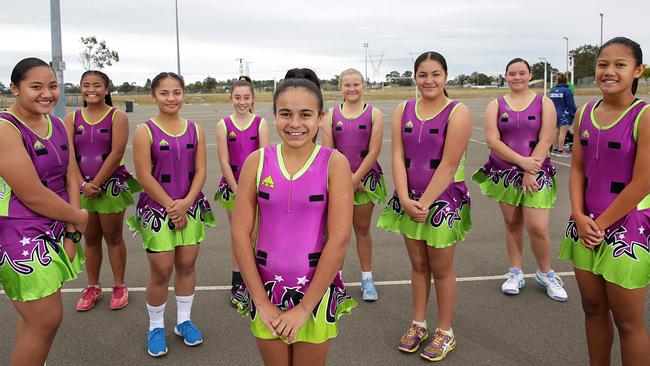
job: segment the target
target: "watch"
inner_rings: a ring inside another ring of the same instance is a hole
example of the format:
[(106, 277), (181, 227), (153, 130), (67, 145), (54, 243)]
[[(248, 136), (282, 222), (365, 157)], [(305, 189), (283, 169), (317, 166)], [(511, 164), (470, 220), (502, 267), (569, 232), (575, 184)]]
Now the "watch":
[(65, 231), (64, 234), (64, 238), (69, 239), (70, 239), (75, 243), (79, 243), (81, 240), (82, 236), (81, 232), (77, 231)]

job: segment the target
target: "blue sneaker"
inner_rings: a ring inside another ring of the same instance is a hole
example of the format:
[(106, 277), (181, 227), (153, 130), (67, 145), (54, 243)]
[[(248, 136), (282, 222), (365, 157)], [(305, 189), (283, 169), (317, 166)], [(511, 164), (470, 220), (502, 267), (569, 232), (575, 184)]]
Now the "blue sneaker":
[(174, 329), (174, 333), (179, 336), (183, 337), (184, 343), (188, 346), (195, 346), (199, 345), (203, 342), (203, 338), (202, 334), (196, 327), (190, 319), (180, 324), (177, 324)]
[(160, 328), (156, 328), (152, 330), (148, 330), (147, 335), (147, 350), (150, 356), (155, 357), (160, 357), (166, 355), (168, 351), (165, 335), (165, 331), (162, 327)]
[(378, 299), (378, 295), (374, 282), (372, 278), (369, 278), (361, 280), (362, 298), (365, 301), (375, 301)]

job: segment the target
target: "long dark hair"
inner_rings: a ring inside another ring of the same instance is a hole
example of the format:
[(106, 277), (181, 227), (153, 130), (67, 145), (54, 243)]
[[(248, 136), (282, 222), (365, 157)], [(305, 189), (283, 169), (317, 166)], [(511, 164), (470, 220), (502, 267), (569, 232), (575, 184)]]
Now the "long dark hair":
[[(448, 70), (446, 60), (439, 52), (429, 51), (422, 54), (415, 60), (414, 65), (414, 78), (417, 73), (419, 67), (422, 63), (427, 60), (432, 60), (440, 63), (446, 75), (448, 75)], [(445, 96), (449, 97), (447, 90), (444, 87), (443, 91)]]
[[(322, 93), (320, 87), (320, 82), (317, 76), (313, 70), (306, 68), (295, 68), (287, 71), (284, 79), (277, 88), (273, 96), (273, 112), (276, 113), (276, 103), (279, 95), (281, 94), (289, 88), (303, 88), (314, 94), (318, 98), (319, 106), (318, 114), (322, 114), (324, 105)], [(318, 135), (318, 130), (312, 141), (315, 143)]]
[(162, 72), (157, 75), (154, 78), (151, 83), (151, 94), (155, 96), (155, 91), (161, 82), (163, 80), (167, 78), (172, 78), (176, 80), (180, 83), (182, 89), (184, 90), (185, 88), (185, 84), (184, 79), (180, 76), (173, 72)]
[[(642, 50), (639, 44), (632, 40), (628, 38), (624, 37), (616, 37), (611, 39), (602, 45), (597, 52), (596, 59), (601, 55), (602, 50), (609, 46), (618, 44), (623, 45), (629, 48), (636, 62), (635, 67), (639, 67), (643, 62), (643, 57)], [(635, 78), (632, 85), (632, 94), (635, 95), (638, 87), (639, 78)]]
[[(100, 77), (103, 81), (105, 86), (108, 90), (108, 92), (105, 96), (104, 100), (107, 105), (113, 106), (110, 90), (110, 79), (106, 74), (101, 71), (97, 70), (86, 70), (82, 75), (80, 80), (80, 84), (82, 84), (85, 77), (89, 75), (96, 75)], [(84, 99), (83, 107), (87, 107), (87, 103)]]
[(28, 71), (34, 68), (44, 66), (50, 68), (50, 65), (46, 62), (38, 58), (32, 57), (31, 57), (20, 60), (14, 67), (11, 74), (11, 83), (18, 87), (21, 81), (24, 80)]

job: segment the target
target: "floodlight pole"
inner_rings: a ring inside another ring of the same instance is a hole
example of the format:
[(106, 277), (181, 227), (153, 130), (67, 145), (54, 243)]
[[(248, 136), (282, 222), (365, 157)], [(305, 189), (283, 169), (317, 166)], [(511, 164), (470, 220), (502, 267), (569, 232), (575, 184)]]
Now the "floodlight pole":
[(569, 69), (569, 39), (567, 36), (563, 36), (563, 38), (566, 42), (566, 72), (568, 75)]
[(368, 49), (369, 43), (365, 42), (364, 41), (363, 45), (365, 49), (365, 80), (364, 87), (367, 88), (368, 82)]
[(175, 14), (176, 30), (176, 34), (177, 54), (177, 71), (179, 76), (181, 75), (180, 58), (179, 34), (178, 13), (178, 0), (175, 0)]
[(65, 112), (66, 100), (64, 83), (63, 72), (65, 69), (65, 64), (63, 60), (62, 53), (61, 28), (60, 9), (60, 0), (50, 0), (51, 33), (52, 58), (51, 65), (55, 73), (59, 87), (59, 99), (54, 109), (54, 114), (61, 118), (65, 117)]
[(538, 59), (544, 61), (544, 96), (546, 96), (547, 92), (547, 60), (545, 57), (541, 57)]
[(603, 21), (604, 13), (599, 13), (600, 17), (600, 47), (602, 47), (603, 43)]

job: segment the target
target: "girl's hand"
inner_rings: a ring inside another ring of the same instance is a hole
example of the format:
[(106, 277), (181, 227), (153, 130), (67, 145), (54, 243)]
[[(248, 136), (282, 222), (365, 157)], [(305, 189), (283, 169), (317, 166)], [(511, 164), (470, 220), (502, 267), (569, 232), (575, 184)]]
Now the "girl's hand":
[(70, 262), (72, 262), (76, 254), (77, 245), (70, 239), (65, 238), (67, 239), (64, 239), (63, 246), (67, 256)]
[(537, 191), (538, 191), (540, 187), (539, 186), (536, 180), (536, 174), (532, 174), (527, 172), (524, 172), (523, 177), (522, 187), (524, 195), (528, 194), (532, 194)]
[(174, 224), (174, 230), (179, 231), (184, 229), (187, 225), (187, 218), (186, 216), (182, 216), (176, 219), (172, 219), (172, 223)]
[(259, 317), (262, 322), (267, 328), (273, 336), (278, 336), (276, 329), (273, 324), (282, 313), (282, 312), (267, 299), (266, 299), (265, 303), (257, 306), (257, 313)]
[(575, 218), (576, 226), (581, 243), (586, 247), (593, 250), (604, 240), (604, 233), (598, 226), (593, 219), (585, 215)]
[(425, 208), (420, 202), (410, 199), (408, 199), (402, 204), (407, 215), (413, 220), (421, 223), (425, 221), (428, 214), (428, 208)]
[(366, 191), (364, 186), (363, 182), (359, 182), (357, 186), (355, 186), (356, 190), (356, 192), (358, 192), (362, 193)]
[(87, 198), (92, 199), (99, 197), (100, 193), (100, 188), (91, 182), (87, 182), (83, 185), (82, 192)]
[(520, 157), (516, 164), (524, 171), (532, 174), (536, 174), (540, 169), (544, 159), (538, 157), (534, 157)]
[(286, 338), (289, 344), (293, 343), (298, 332), (307, 321), (311, 313), (301, 304), (299, 304), (286, 312), (280, 314), (271, 324), (281, 338)]
[(192, 203), (185, 199), (178, 199), (180, 200), (175, 200), (170, 203), (166, 209), (167, 213), (173, 221), (177, 220), (181, 217), (185, 217)]

